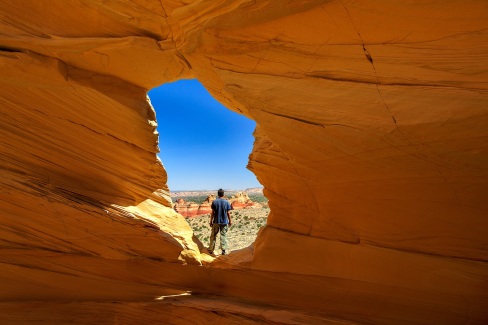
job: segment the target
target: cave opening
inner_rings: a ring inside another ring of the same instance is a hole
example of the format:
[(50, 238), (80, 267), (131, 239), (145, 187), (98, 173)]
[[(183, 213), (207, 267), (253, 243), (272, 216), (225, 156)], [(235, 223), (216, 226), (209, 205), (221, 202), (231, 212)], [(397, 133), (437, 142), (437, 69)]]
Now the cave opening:
[[(262, 186), (252, 172), (246, 169), (248, 157), (252, 150), (254, 139), (252, 134), (256, 126), (254, 121), (228, 109), (212, 97), (202, 84), (194, 78), (164, 84), (149, 91), (148, 96), (157, 116), (160, 152), (158, 156), (163, 163), (168, 175), (168, 185), (175, 210), (186, 218), (195, 235), (206, 248), (209, 244), (210, 230), (209, 222), (210, 202), (216, 195), (219, 188), (225, 189), (225, 197), (230, 201), (233, 208), (231, 215), (233, 224), (227, 234), (228, 250), (233, 251), (246, 247), (253, 243), (260, 227), (265, 225), (269, 211), (268, 202), (262, 191)], [(216, 247), (220, 247), (220, 236), (217, 236), (217, 243)]]

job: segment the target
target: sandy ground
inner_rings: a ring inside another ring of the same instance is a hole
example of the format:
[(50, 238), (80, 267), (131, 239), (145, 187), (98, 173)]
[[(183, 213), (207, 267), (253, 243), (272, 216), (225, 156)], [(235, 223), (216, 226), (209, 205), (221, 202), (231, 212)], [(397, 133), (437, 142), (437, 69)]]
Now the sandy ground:
[[(240, 249), (247, 247), (254, 242), (258, 231), (260, 227), (265, 225), (269, 211), (269, 208), (255, 208), (251, 209), (243, 209), (231, 211), (232, 224), (227, 233), (228, 252)], [(205, 247), (208, 247), (210, 234), (209, 214), (187, 219), (187, 221), (193, 229), (195, 234)], [(215, 254), (220, 254), (220, 233), (217, 238)]]

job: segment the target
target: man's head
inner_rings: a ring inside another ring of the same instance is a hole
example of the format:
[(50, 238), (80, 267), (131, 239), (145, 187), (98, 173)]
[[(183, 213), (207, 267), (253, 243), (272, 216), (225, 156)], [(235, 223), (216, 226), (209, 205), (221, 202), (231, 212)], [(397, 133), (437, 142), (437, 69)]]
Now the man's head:
[(219, 197), (223, 197), (224, 195), (224, 190), (223, 189), (219, 189), (218, 191), (218, 195)]

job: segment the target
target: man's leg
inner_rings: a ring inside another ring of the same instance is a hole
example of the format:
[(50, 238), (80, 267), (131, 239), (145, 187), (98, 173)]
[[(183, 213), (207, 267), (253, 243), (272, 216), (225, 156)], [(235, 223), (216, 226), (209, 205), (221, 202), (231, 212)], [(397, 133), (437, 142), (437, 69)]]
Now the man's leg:
[(226, 236), (228, 228), (228, 227), (227, 223), (226, 225), (221, 225), (220, 228), (220, 242), (223, 255), (225, 253), (227, 249), (227, 241)]
[(215, 246), (216, 237), (219, 231), (220, 227), (220, 225), (218, 224), (213, 224), (212, 227), (211, 231), (210, 240), (209, 249), (208, 249), (210, 253), (213, 253)]

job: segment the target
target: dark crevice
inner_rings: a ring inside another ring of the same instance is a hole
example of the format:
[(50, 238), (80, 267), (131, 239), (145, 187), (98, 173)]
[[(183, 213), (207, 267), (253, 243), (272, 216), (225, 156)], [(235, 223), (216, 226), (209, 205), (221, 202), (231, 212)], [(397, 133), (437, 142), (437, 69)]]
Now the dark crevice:
[(358, 29), (354, 23), (348, 9), (347, 8), (341, 0), (341, 3), (348, 15), (349, 19), (360, 39), (362, 44), (362, 48), (364, 52), (366, 59), (371, 63), (374, 73), (376, 80), (376, 88), (380, 98), (392, 119), (392, 121), (397, 128), (398, 126), (397, 121), (389, 107), (386, 103), (381, 92), (379, 88), (380, 82), (376, 69), (375, 65), (374, 65), (372, 56), (371, 55), (367, 49), (363, 38)]
[(7, 47), (0, 45), (0, 51), (2, 52), (6, 52), (21, 53), (25, 53), (25, 50), (18, 49), (9, 47)]
[(369, 52), (366, 48), (364, 44), (363, 45), (363, 50), (368, 61), (372, 64), (373, 64), (373, 60), (370, 53)]
[(266, 110), (261, 109), (261, 111), (280, 117), (296, 121), (312, 125), (317, 126), (324, 128), (324, 126), (323, 124), (312, 121), (307, 120), (295, 117), (289, 115), (281, 114), (275, 112), (271, 112)]

